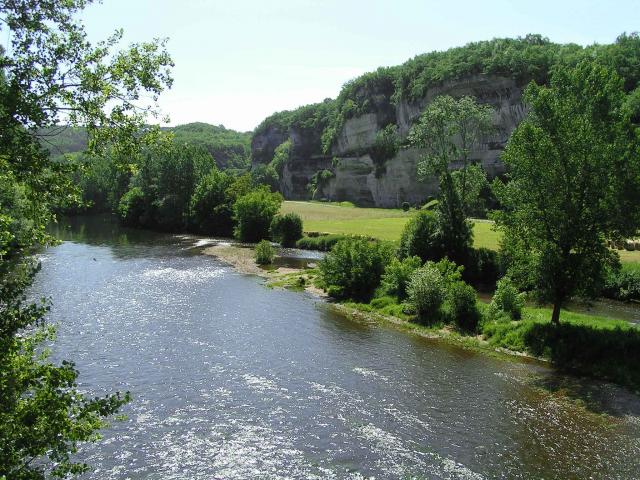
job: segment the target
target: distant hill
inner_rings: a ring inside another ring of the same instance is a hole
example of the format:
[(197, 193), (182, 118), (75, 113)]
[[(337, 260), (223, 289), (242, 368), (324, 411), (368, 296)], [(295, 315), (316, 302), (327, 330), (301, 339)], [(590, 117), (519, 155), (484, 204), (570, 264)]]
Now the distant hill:
[[(251, 132), (238, 132), (234, 130), (228, 129), (221, 125), (217, 126), (199, 122), (172, 127), (162, 128), (162, 130), (174, 132), (175, 142), (204, 147), (213, 157), (220, 169), (244, 169), (250, 167), (250, 152)], [(66, 154), (81, 153), (86, 150), (88, 141), (86, 131), (79, 127), (54, 127), (41, 132), (43, 138), (42, 142), (44, 147), (48, 149), (54, 158)]]
[(239, 132), (234, 130), (228, 129), (221, 125), (217, 126), (200, 122), (196, 122), (165, 129), (172, 131), (177, 142), (182, 142), (187, 144), (200, 146), (206, 149), (213, 157), (216, 161), (217, 165), (222, 169), (235, 168), (248, 168), (250, 164), (251, 142), (251, 132)]

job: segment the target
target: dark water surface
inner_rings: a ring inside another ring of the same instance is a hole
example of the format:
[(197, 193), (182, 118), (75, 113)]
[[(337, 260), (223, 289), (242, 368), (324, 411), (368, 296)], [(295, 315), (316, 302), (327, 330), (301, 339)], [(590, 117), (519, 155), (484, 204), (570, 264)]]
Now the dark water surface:
[(83, 447), (80, 456), (96, 468), (87, 478), (103, 479), (414, 478), (474, 479), (493, 478), (638, 478), (640, 470), (640, 398), (611, 385), (562, 377), (537, 364), (503, 361), (412, 336), (389, 328), (347, 320), (308, 294), (266, 289), (260, 279), (239, 274), (210, 257), (201, 255), (199, 247), (211, 242), (206, 239), (121, 230), (109, 222), (96, 219), (84, 223), (78, 220), (58, 231), (66, 242), (45, 252), (34, 293), (51, 295), (54, 305), (49, 318), (60, 326), (54, 356), (76, 361), (82, 390), (94, 394), (130, 389), (134, 400), (124, 410), (128, 418), (111, 426), (100, 443)]

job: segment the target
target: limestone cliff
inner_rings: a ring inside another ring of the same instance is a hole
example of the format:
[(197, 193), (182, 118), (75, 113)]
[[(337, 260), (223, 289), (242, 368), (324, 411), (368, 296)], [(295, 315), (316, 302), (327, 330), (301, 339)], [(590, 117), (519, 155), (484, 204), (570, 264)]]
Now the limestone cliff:
[(437, 181), (418, 182), (416, 176), (416, 165), (422, 153), (414, 148), (400, 149), (396, 156), (386, 161), (382, 172), (376, 172), (376, 166), (367, 150), (371, 148), (379, 131), (390, 123), (395, 123), (401, 138), (406, 137), (413, 123), (428, 104), (438, 95), (450, 95), (454, 97), (473, 96), (480, 102), (492, 105), (495, 110), (495, 133), (483, 139), (473, 151), (472, 158), (480, 162), (491, 178), (504, 170), (499, 157), (512, 131), (525, 116), (525, 109), (522, 103), (522, 87), (510, 78), (488, 75), (472, 75), (459, 80), (445, 82), (428, 90), (426, 96), (415, 102), (400, 100), (390, 113), (388, 108), (380, 108), (376, 113), (368, 113), (346, 120), (331, 149), (331, 155), (322, 155), (318, 134), (303, 134), (292, 127), (287, 131), (270, 128), (254, 136), (252, 146), (254, 162), (269, 163), (276, 147), (288, 138), (292, 141), (292, 154), (281, 176), (281, 190), (285, 198), (296, 199), (311, 198), (307, 186), (315, 172), (326, 169), (334, 172), (335, 176), (319, 188), (316, 197), (337, 201), (347, 200), (363, 206), (396, 207), (406, 201), (412, 204), (421, 203), (437, 191)]

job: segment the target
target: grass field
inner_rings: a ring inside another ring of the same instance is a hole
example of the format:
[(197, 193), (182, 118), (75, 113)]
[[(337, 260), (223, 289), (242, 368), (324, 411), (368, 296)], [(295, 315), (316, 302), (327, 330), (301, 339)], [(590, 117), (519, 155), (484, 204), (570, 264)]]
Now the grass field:
[[(329, 203), (325, 203), (294, 201), (285, 201), (280, 212), (285, 213), (295, 212), (303, 218), (305, 232), (317, 232), (364, 235), (384, 240), (399, 241), (403, 229), (408, 220), (415, 214), (415, 210), (410, 212), (405, 212), (399, 209), (362, 208)], [(492, 230), (492, 222), (483, 220), (474, 221), (475, 246), (498, 249), (499, 234)]]
[[(364, 235), (384, 240), (399, 241), (405, 223), (415, 214), (415, 210), (405, 212), (399, 209), (363, 208), (353, 206), (349, 204), (342, 204), (296, 201), (284, 201), (280, 212), (285, 213), (295, 212), (303, 218), (305, 232), (316, 232)], [(497, 250), (500, 237), (499, 233), (493, 230), (493, 222), (485, 220), (474, 220), (474, 246)], [(640, 263), (640, 251), (619, 251), (620, 257), (623, 263)]]

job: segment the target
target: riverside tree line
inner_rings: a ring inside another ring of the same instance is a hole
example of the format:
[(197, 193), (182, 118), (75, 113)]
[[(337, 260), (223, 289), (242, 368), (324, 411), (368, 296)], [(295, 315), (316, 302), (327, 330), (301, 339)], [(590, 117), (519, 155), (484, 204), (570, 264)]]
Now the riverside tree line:
[[(33, 256), (37, 248), (55, 243), (45, 230), (57, 212), (77, 211), (93, 201), (117, 213), (125, 224), (171, 231), (189, 230), (210, 235), (234, 236), (252, 243), (268, 237), (290, 246), (301, 236), (302, 226), (296, 215), (277, 216), (282, 197), (273, 190), (272, 172), (223, 172), (204, 149), (185, 145), (151, 124), (146, 112), (135, 105), (143, 93), (155, 100), (171, 83), (172, 61), (161, 40), (119, 49), (120, 31), (99, 45), (89, 43), (77, 15), (88, 2), (83, 0), (0, 0), (0, 31), (10, 34), (11, 51), (0, 50), (0, 255), (0, 479), (24, 479), (73, 476), (88, 468), (72, 459), (80, 442), (93, 440), (106, 419), (130, 399), (127, 393), (88, 398), (76, 388), (77, 372), (71, 362), (51, 363), (41, 345), (55, 333), (44, 321), (49, 303), (27, 301), (26, 292), (39, 268)], [(618, 328), (613, 332), (581, 330), (560, 322), (559, 309), (572, 295), (595, 295), (602, 287), (605, 272), (620, 266), (606, 242), (635, 234), (639, 225), (640, 176), (638, 126), (640, 99), (632, 67), (623, 78), (598, 58), (555, 69), (547, 85), (530, 85), (525, 96), (532, 112), (514, 133), (504, 154), (510, 176), (492, 187), (501, 206), (494, 218), (505, 235), (501, 255), (474, 249), (467, 219), (481, 174), (468, 158), (468, 146), (489, 127), (489, 111), (471, 99), (440, 98), (433, 102), (415, 126), (409, 140), (428, 152), (417, 174), (439, 176), (441, 193), (434, 211), (421, 211), (409, 222), (398, 247), (362, 238), (306, 240), (307, 245), (323, 244), (332, 249), (319, 267), (320, 284), (336, 298), (358, 301), (397, 315), (409, 315), (424, 323), (450, 323), (463, 331), (508, 337), (522, 310), (522, 290), (554, 305), (551, 328), (526, 331), (541, 349), (564, 344), (563, 359), (606, 364), (620, 382), (636, 386), (639, 379), (618, 364), (638, 360), (638, 331)], [(85, 164), (51, 157), (45, 146), (62, 122), (85, 128), (89, 138)], [(489, 311), (478, 305), (474, 286), (499, 280)], [(463, 159), (464, 169), (451, 173), (447, 167), (452, 159)], [(342, 116), (361, 107), (355, 104), (340, 111)], [(434, 82), (420, 71), (421, 86)], [(410, 89), (412, 79), (406, 77), (401, 89)], [(243, 162), (234, 157), (233, 166), (242, 168)], [(601, 337), (611, 343), (602, 348)], [(632, 35), (625, 42), (638, 42)]]

